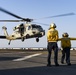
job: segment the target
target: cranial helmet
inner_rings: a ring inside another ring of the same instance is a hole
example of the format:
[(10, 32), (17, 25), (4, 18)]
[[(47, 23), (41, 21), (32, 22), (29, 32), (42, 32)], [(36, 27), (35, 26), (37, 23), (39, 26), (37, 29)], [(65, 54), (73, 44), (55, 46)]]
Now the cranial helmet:
[(50, 26), (50, 28), (56, 28), (56, 24), (54, 23), (53, 22)]
[(61, 35), (64, 37), (68, 37), (69, 36), (68, 33), (65, 33)]

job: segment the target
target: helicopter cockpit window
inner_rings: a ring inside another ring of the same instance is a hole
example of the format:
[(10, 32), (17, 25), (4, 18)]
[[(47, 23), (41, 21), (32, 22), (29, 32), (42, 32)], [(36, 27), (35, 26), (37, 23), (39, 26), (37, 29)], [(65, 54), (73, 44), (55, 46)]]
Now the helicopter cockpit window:
[(42, 29), (43, 28), (39, 25), (34, 25), (33, 23), (32, 28), (38, 28)]
[(31, 28), (31, 26), (28, 26), (28, 30), (32, 29)]

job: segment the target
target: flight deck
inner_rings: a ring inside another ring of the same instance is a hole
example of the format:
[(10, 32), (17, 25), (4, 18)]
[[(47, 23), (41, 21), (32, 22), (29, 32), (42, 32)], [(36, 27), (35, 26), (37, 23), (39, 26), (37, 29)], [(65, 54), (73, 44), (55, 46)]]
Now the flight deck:
[(59, 67), (58, 65), (58, 67), (54, 65), (54, 54), (52, 51), (52, 58), (51, 62), (52, 61), (51, 65), (53, 66), (49, 67), (45, 66), (47, 65), (47, 50), (12, 50), (8, 49), (10, 50), (3, 49), (3, 51), (1, 48), (0, 53), (0, 74), (3, 75), (75, 75), (76, 73), (76, 50), (71, 50), (71, 64), (72, 64), (71, 66), (67, 66), (66, 62), (63, 64), (61, 64), (61, 52), (59, 49), (58, 57), (58, 61), (60, 65)]

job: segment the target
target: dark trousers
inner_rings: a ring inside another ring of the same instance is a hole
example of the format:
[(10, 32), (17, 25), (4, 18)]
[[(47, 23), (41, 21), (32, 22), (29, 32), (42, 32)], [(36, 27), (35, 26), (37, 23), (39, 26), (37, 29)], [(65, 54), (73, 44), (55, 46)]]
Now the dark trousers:
[(63, 47), (62, 53), (61, 62), (64, 62), (65, 56), (66, 58), (66, 63), (69, 64), (70, 62), (70, 48), (68, 47), (64, 48)]
[(54, 63), (57, 64), (58, 64), (58, 47), (57, 42), (48, 42), (47, 51), (48, 49), (48, 58), (47, 61), (49, 66), (51, 63), (51, 59), (52, 49), (54, 52)]

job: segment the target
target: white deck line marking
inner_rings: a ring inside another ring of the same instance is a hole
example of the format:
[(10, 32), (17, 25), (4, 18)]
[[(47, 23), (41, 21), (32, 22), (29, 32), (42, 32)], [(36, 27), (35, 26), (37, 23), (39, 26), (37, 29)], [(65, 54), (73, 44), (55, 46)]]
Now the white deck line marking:
[(43, 53), (38, 53), (40, 54), (35, 54), (23, 57), (23, 58), (14, 59), (13, 61), (22, 61), (33, 57), (41, 55)]

